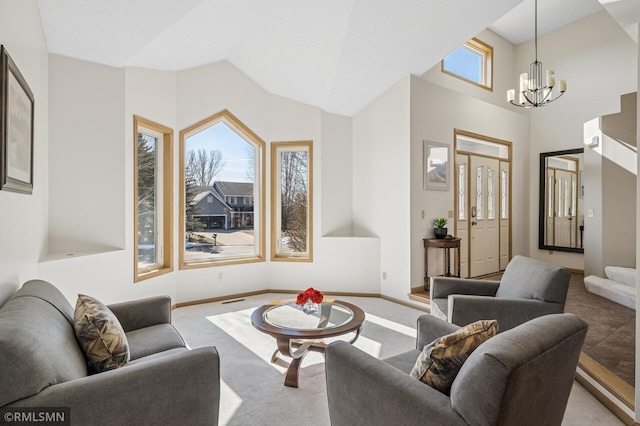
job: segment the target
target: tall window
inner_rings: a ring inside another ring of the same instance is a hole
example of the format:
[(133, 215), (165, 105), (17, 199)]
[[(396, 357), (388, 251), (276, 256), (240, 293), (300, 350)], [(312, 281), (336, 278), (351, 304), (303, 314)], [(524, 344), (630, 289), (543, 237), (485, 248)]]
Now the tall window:
[(501, 216), (500, 214), (501, 219), (507, 219), (508, 217), (508, 175), (506, 170), (501, 170), (500, 175), (501, 173), (501, 183), (500, 187), (501, 197)]
[[(264, 183), (264, 155), (265, 143), (229, 111), (225, 110), (180, 131), (181, 206), (181, 233), (183, 242), (180, 252), (180, 269), (239, 263), (264, 261), (265, 246)], [(241, 201), (251, 199), (250, 205)]]
[(492, 91), (493, 75), (492, 76), (493, 48), (487, 44), (475, 38), (473, 38), (446, 57), (441, 64), (441, 71), (486, 89)]
[(135, 198), (134, 209), (135, 216), (134, 227), (134, 245), (137, 249), (135, 255), (134, 281), (138, 281), (169, 272), (173, 270), (171, 236), (172, 238), (172, 150), (173, 130), (166, 127), (134, 115), (134, 194)]
[(312, 142), (283, 142), (271, 144), (271, 177), (272, 233), (271, 260), (312, 261), (312, 164), (313, 160), (312, 151)]

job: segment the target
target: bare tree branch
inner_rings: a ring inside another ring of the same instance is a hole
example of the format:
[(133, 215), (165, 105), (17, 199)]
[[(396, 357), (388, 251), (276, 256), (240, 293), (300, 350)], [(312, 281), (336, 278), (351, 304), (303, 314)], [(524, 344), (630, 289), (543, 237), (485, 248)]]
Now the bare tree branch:
[(223, 153), (219, 150), (211, 150), (208, 152), (203, 148), (196, 151), (188, 151), (187, 158), (185, 164), (185, 174), (193, 178), (196, 185), (203, 186), (212, 186), (215, 178), (222, 170), (226, 164), (226, 160), (223, 159)]

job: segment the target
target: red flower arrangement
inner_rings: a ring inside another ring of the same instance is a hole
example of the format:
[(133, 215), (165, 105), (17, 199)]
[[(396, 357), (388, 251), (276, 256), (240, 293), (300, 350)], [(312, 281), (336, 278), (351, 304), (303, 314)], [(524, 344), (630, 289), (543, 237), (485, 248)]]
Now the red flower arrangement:
[(302, 292), (297, 295), (296, 304), (303, 305), (308, 302), (309, 298), (313, 303), (320, 304), (324, 297), (322, 293), (311, 287), (306, 290)]

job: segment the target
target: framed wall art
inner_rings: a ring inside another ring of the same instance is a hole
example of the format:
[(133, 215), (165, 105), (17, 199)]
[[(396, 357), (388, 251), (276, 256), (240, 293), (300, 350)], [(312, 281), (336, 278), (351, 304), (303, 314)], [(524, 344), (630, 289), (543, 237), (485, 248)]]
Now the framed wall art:
[(424, 190), (438, 190), (445, 191), (449, 190), (450, 180), (450, 168), (449, 147), (447, 144), (425, 140), (423, 142), (423, 154), (424, 152), (423, 166)]
[(33, 189), (33, 160), (34, 138), (34, 96), (24, 78), (4, 46), (0, 46), (0, 189), (23, 193), (31, 194)]

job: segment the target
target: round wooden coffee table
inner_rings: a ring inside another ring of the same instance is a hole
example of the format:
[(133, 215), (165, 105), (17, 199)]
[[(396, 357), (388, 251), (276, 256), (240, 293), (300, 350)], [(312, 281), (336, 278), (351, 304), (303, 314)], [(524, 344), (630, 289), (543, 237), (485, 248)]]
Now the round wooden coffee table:
[(348, 343), (354, 343), (359, 336), (366, 315), (358, 306), (342, 301), (325, 298), (318, 308), (316, 312), (307, 314), (303, 310), (301, 305), (297, 305), (294, 299), (277, 301), (267, 304), (256, 309), (252, 314), (251, 320), (254, 327), (260, 331), (273, 336), (277, 342), (277, 348), (272, 357), (271, 362), (276, 362), (278, 358), (278, 353), (292, 358), (287, 371), (284, 385), (298, 388), (298, 371), (303, 358), (311, 351), (324, 353), (327, 344), (320, 339), (343, 335), (355, 331), (355, 336)]

